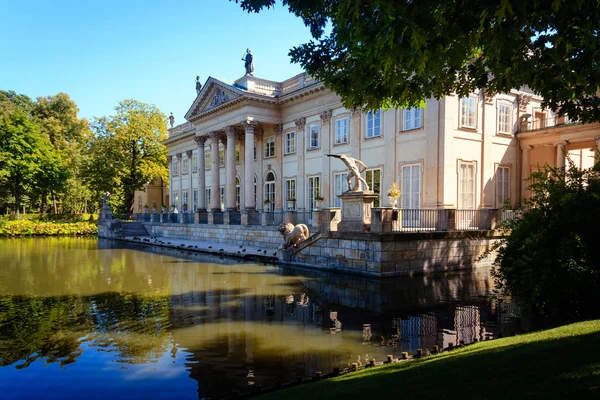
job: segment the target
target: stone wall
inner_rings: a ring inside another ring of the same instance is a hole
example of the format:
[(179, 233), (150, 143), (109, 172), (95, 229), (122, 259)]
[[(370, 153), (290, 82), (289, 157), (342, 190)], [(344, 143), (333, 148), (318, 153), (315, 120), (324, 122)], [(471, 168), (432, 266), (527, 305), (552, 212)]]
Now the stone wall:
[[(322, 232), (322, 238), (294, 255), (288, 252), (283, 258), (287, 264), (306, 266), (326, 270), (334, 270), (362, 275), (381, 276), (403, 275), (442, 271), (488, 267), (492, 264), (494, 256), (480, 257), (499, 237), (495, 231), (457, 231), (453, 232), (409, 233), (381, 233)], [(262, 247), (266, 249), (277, 249), (283, 241), (281, 234), (277, 231), (277, 227), (263, 226), (249, 226), (182, 224), (144, 224), (151, 235), (168, 238), (194, 240)]]
[(364, 233), (329, 232), (313, 245), (288, 257), (289, 262), (326, 269), (333, 269), (366, 275), (387, 276), (474, 268), (491, 266), (494, 258), (493, 254), (480, 258), (499, 237), (492, 231), (466, 231), (464, 232), (403, 233), (378, 234)]
[(230, 225), (188, 224), (152, 224), (146, 223), (146, 229), (154, 236), (169, 238), (204, 241), (215, 243), (223, 243), (262, 247), (266, 249), (276, 249), (283, 243), (283, 239), (276, 226), (252, 226)]

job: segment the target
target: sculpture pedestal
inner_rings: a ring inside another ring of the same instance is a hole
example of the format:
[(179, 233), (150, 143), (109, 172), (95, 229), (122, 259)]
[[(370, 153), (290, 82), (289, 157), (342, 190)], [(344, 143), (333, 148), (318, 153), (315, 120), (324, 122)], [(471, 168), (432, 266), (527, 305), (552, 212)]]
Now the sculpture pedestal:
[(355, 232), (366, 232), (370, 230), (371, 220), (371, 210), (373, 201), (379, 196), (371, 191), (347, 191), (338, 196), (342, 200), (341, 220), (338, 225), (338, 231)]

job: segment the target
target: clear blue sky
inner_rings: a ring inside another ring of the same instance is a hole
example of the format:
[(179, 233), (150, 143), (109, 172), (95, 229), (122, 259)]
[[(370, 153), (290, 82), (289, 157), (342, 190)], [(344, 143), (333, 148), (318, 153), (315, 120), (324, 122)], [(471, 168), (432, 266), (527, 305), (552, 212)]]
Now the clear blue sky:
[(165, 114), (174, 113), (177, 124), (184, 122), (184, 116), (195, 98), (195, 76), (200, 75), (202, 84), (210, 76), (232, 81), (246, 74), (242, 57), (248, 47), (254, 54), (255, 75), (262, 78), (281, 81), (303, 71), (299, 65), (290, 63), (289, 49), (310, 39), (308, 28), (281, 5), (258, 14), (247, 14), (236, 3), (225, 0), (186, 0), (169, 2), (156, 0), (86, 1), (0, 0), (0, 90), (11, 90), (33, 97), (52, 95), (65, 92), (78, 104), (80, 117), (89, 118), (112, 114), (119, 101), (130, 98), (156, 105)]

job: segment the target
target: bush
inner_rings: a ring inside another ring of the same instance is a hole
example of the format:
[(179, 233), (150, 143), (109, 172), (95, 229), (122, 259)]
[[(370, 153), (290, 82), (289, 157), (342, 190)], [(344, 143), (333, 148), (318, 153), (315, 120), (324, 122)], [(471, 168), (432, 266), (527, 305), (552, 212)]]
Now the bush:
[(9, 214), (0, 216), (0, 221), (13, 221), (18, 220), (41, 221), (75, 222), (93, 221), (98, 219), (98, 214), (91, 214), (87, 213), (79, 214), (52, 214), (48, 213), (44, 214), (40, 213), (36, 213), (32, 214)]
[(494, 272), (498, 285), (516, 296), (525, 315), (529, 317), (533, 326), (537, 328), (557, 325), (600, 317), (597, 299), (597, 291), (600, 286), (600, 247), (598, 239), (598, 228), (600, 224), (600, 181), (597, 168), (581, 171), (570, 162), (569, 170), (546, 167), (543, 171), (532, 174), (530, 190), (532, 194), (527, 203), (528, 209), (521, 218), (509, 221), (505, 227), (510, 233), (496, 245), (498, 252)]
[(97, 226), (88, 222), (54, 223), (56, 222), (37, 222), (29, 220), (16, 220), (14, 221), (5, 221), (0, 224), (0, 237), (40, 236), (70, 236), (97, 235)]

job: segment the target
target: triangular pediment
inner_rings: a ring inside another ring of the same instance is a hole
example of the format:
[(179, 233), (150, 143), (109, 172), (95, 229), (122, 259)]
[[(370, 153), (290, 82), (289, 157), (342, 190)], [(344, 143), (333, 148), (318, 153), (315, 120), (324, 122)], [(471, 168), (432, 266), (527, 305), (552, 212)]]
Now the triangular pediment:
[(198, 115), (216, 108), (241, 97), (244, 95), (244, 91), (226, 83), (220, 81), (214, 78), (210, 77), (204, 86), (201, 90), (193, 104), (190, 108), (185, 117), (188, 120)]

